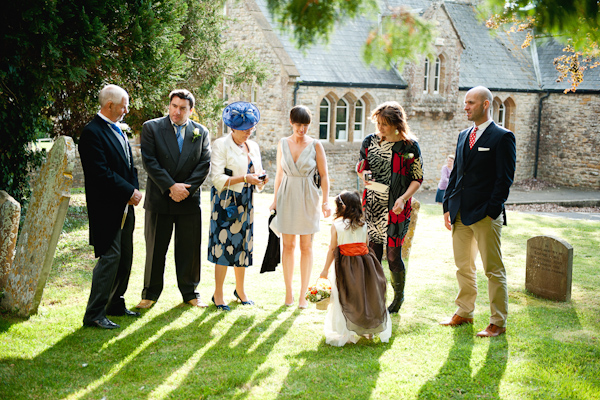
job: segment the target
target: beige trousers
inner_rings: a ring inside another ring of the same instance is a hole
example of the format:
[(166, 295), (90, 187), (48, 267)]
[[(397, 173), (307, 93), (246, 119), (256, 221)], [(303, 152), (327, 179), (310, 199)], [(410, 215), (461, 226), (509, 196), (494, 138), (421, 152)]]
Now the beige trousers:
[(455, 313), (464, 318), (473, 318), (477, 293), (477, 285), (475, 259), (478, 251), (480, 252), (484, 270), (488, 280), (488, 290), (491, 313), (490, 323), (505, 328), (508, 310), (508, 295), (506, 273), (501, 254), (501, 242), (502, 214), (493, 221), (489, 216), (469, 226), (462, 225), (460, 211), (452, 228), (453, 247), (459, 290), (455, 303), (459, 309)]

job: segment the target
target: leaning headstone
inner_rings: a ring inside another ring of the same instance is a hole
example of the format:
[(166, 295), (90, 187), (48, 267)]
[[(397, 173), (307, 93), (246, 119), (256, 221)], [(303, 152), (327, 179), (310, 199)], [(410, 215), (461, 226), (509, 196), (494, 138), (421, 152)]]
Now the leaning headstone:
[(6, 286), (8, 278), (14, 258), (19, 225), (21, 208), (19, 203), (11, 197), (8, 193), (0, 190), (0, 291), (3, 291)]
[(569, 301), (571, 296), (573, 252), (573, 247), (568, 243), (562, 239), (549, 236), (539, 236), (530, 238), (527, 242), (526, 279), (526, 290), (538, 296), (548, 299), (562, 301)]
[(412, 206), (411, 215), (410, 219), (409, 226), (404, 242), (402, 246), (402, 258), (407, 265), (408, 261), (417, 223), (419, 210), (420, 210), (420, 202), (413, 197), (412, 200)]
[(62, 136), (57, 138), (32, 186), (32, 195), (22, 230), (18, 238), (14, 262), (5, 287), (5, 295), (0, 304), (5, 308), (13, 311), (22, 316), (26, 316), (36, 313), (40, 302), (45, 284), (51, 268), (57, 243), (61, 232), (68, 208), (75, 156), (75, 146), (71, 137)]

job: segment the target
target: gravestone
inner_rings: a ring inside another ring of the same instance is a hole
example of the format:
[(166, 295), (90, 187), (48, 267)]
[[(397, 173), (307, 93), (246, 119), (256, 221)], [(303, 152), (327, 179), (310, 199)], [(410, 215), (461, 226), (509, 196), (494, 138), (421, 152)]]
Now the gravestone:
[(20, 204), (4, 191), (0, 191), (0, 290), (6, 287), (8, 278), (14, 258), (20, 218), (20, 213), (21, 209)]
[(527, 242), (526, 279), (526, 290), (538, 296), (548, 299), (562, 301), (569, 301), (571, 297), (572, 271), (573, 255), (573, 247), (564, 240), (550, 236), (539, 236), (530, 238)]
[(417, 223), (419, 210), (420, 210), (420, 202), (413, 197), (411, 205), (412, 205), (411, 215), (409, 224), (409, 228), (406, 235), (402, 248), (402, 258), (407, 265), (408, 261)]
[(62, 136), (56, 139), (41, 170), (34, 180), (32, 187), (32, 195), (22, 230), (17, 241), (15, 259), (7, 280), (4, 297), (0, 305), (22, 316), (26, 316), (36, 313), (40, 302), (45, 284), (51, 268), (57, 243), (62, 229), (68, 208), (75, 156), (75, 146), (71, 137)]

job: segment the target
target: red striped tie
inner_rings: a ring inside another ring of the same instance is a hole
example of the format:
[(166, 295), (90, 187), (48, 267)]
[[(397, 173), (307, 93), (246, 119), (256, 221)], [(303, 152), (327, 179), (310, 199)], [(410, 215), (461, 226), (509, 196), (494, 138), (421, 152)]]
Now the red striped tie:
[(476, 133), (479, 127), (475, 126), (470, 134), (469, 139), (469, 148), (472, 149), (476, 140)]

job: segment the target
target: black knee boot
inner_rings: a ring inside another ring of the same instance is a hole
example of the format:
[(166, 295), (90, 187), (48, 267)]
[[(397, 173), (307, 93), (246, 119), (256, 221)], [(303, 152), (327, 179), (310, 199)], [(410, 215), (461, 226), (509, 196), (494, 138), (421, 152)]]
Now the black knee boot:
[(389, 313), (398, 313), (403, 303), (404, 299), (404, 294), (406, 271), (402, 270), (403, 271), (390, 271), (391, 283), (392, 287), (394, 291), (394, 298), (392, 302), (388, 308)]

